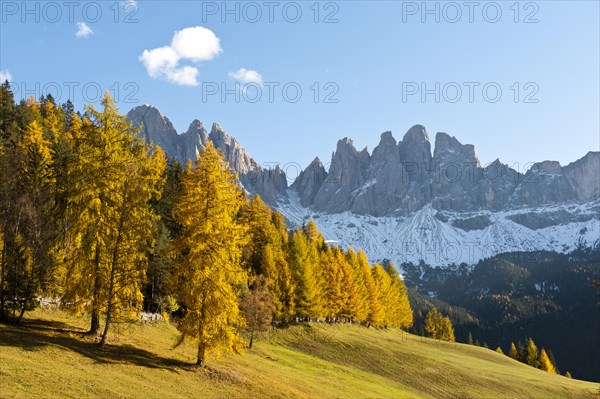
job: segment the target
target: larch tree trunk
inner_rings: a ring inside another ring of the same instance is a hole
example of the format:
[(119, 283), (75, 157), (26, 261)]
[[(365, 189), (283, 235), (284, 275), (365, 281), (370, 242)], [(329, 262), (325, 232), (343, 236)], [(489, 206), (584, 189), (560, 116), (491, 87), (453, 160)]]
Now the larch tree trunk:
[(121, 245), (125, 214), (125, 205), (127, 197), (128, 196), (124, 195), (123, 202), (121, 209), (121, 214), (119, 222), (118, 231), (113, 251), (112, 258), (110, 276), (108, 295), (107, 311), (106, 316), (105, 326), (100, 344), (101, 349), (105, 348), (109, 328), (112, 321), (112, 316), (114, 304), (115, 279), (115, 275), (119, 257), (119, 250)]
[(204, 343), (199, 343), (198, 348), (198, 355), (197, 359), (196, 366), (200, 367), (204, 367), (204, 366), (206, 347)]
[(99, 238), (96, 240), (95, 259), (94, 257), (95, 276), (92, 301), (91, 318), (91, 324), (90, 329), (88, 333), (91, 335), (98, 335), (100, 328), (100, 292), (101, 288), (100, 267), (100, 249)]

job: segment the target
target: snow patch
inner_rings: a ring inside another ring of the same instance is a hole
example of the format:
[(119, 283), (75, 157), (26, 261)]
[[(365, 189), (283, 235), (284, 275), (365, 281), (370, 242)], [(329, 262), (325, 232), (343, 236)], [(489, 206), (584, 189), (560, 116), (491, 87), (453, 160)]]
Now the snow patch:
[[(569, 253), (581, 247), (594, 248), (600, 246), (600, 224), (597, 208), (600, 204), (600, 200), (584, 204), (565, 204), (532, 208), (522, 208), (496, 212), (484, 210), (473, 212), (456, 212), (442, 211), (444, 222), (435, 216), (439, 212), (429, 205), (405, 217), (359, 215), (348, 212), (333, 214), (316, 212), (301, 206), (297, 193), (293, 190), (288, 190), (289, 202), (278, 205), (278, 210), (282, 212), (293, 226), (300, 226), (308, 220), (312, 218), (327, 240), (338, 243), (345, 248), (350, 247), (363, 249), (371, 261), (391, 260), (398, 266), (405, 262), (416, 264), (422, 261), (432, 266), (443, 267), (454, 264), (466, 263), (472, 265), (483, 259), (505, 252), (526, 251), (552, 251), (560, 253)], [(574, 214), (593, 214), (593, 219), (583, 222), (565, 222), (534, 230), (528, 228), (509, 219), (509, 216), (532, 213), (549, 213), (561, 210)], [(452, 220), (470, 218), (476, 216), (487, 216), (492, 223), (483, 229), (467, 231), (452, 226)], [(350, 224), (356, 228), (347, 228)]]

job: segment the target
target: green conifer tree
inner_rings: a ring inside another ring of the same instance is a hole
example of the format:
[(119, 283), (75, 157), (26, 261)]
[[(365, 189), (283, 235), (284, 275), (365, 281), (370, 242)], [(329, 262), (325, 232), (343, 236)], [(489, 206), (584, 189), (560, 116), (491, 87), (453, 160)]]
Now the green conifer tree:
[(540, 365), (540, 355), (537, 347), (532, 338), (527, 338), (525, 346), (525, 351), (524, 362), (530, 366), (538, 368)]

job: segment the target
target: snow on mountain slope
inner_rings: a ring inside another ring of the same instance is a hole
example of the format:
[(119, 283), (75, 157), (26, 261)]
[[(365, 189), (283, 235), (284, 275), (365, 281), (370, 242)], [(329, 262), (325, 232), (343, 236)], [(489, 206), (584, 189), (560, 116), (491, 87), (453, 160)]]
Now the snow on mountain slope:
[(477, 263), (481, 259), (505, 252), (546, 250), (562, 253), (568, 253), (580, 247), (593, 248), (600, 246), (600, 200), (584, 204), (565, 204), (544, 207), (516, 209), (498, 212), (484, 211), (461, 213), (435, 210), (430, 204), (407, 216), (391, 217), (376, 217), (368, 215), (359, 215), (348, 212), (334, 214), (317, 212), (301, 206), (296, 191), (289, 190), (287, 203), (280, 203), (278, 208), (294, 226), (299, 226), (312, 218), (327, 240), (345, 247), (363, 248), (371, 261), (391, 260), (398, 266), (404, 262), (418, 263), (422, 260), (432, 266), (443, 266), (465, 262), (470, 265)]

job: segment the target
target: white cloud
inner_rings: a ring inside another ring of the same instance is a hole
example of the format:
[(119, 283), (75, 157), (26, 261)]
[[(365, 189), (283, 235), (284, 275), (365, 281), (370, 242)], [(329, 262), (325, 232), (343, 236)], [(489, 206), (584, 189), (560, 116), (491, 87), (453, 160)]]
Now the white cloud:
[(198, 84), (197, 77), (198, 73), (198, 69), (194, 67), (188, 66), (182, 67), (167, 71), (166, 74), (168, 80), (179, 85), (190, 86), (197, 86)]
[(229, 72), (228, 76), (232, 79), (234, 79), (244, 84), (251, 83), (255, 83), (261, 86), (263, 85), (263, 79), (261, 75), (257, 71), (251, 70), (245, 68), (241, 68), (234, 72)]
[(8, 80), (9, 82), (12, 81), (12, 76), (8, 70), (0, 70), (0, 84), (2, 84), (6, 81)]
[(135, 0), (123, 0), (119, 3), (124, 7), (128, 7), (128, 6), (137, 8), (137, 1)]
[(139, 57), (146, 68), (150, 77), (156, 78), (166, 71), (176, 68), (180, 58), (178, 54), (169, 46), (162, 47), (150, 50), (144, 50), (143, 54)]
[(164, 78), (169, 81), (176, 84), (188, 86), (194, 86), (198, 85), (197, 79), (198, 69), (191, 66), (177, 67), (180, 57), (172, 47), (166, 46), (150, 50), (145, 50), (140, 58), (147, 70), (150, 77), (155, 78)]
[(194, 86), (198, 85), (197, 76), (199, 72), (197, 68), (192, 66), (179, 66), (180, 61), (188, 60), (193, 62), (208, 61), (213, 59), (222, 52), (220, 44), (220, 39), (210, 30), (199, 26), (187, 28), (175, 32), (170, 46), (165, 46), (149, 50), (145, 50), (139, 58), (145, 67), (150, 77), (155, 78), (163, 78), (170, 82), (181, 85), (190, 86)]
[(77, 22), (77, 27), (78, 29), (76, 33), (75, 32), (76, 37), (81, 38), (85, 38), (89, 36), (94, 34), (93, 30), (85, 23), (83, 22)]
[(210, 30), (199, 26), (184, 29), (175, 33), (173, 37), (171, 47), (184, 59), (189, 59), (196, 62), (201, 61), (206, 61), (211, 60), (221, 53), (220, 39)]

